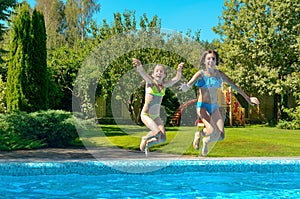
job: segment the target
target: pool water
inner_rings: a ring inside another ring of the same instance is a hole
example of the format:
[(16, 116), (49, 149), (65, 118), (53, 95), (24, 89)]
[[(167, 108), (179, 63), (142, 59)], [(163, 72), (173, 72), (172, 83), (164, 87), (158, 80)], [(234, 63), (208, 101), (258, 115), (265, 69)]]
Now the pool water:
[[(106, 198), (273, 198), (300, 198), (300, 160), (282, 164), (282, 162), (245, 162), (241, 163), (221, 162), (200, 161), (196, 162), (187, 161), (172, 163), (162, 169), (151, 172), (143, 173), (131, 173), (109, 169), (105, 165), (86, 163), (86, 171), (81, 170), (85, 163), (80, 163), (78, 168), (78, 163), (56, 164), (38, 164), (30, 163), (31, 168), (27, 165), (14, 164), (8, 166), (0, 165), (0, 198)], [(6, 168), (15, 168), (16, 172), (5, 174)], [(58, 171), (70, 168), (70, 172), (62, 174)], [(94, 169), (95, 165), (102, 168), (100, 172)], [(60, 174), (52, 174), (56, 171)], [(103, 168), (108, 169), (103, 172)]]

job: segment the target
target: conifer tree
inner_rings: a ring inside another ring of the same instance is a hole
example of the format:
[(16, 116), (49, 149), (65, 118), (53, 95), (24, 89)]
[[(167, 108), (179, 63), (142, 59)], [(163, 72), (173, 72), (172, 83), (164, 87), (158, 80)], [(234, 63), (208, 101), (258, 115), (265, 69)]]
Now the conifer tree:
[[(16, 2), (16, 0), (0, 0), (0, 42), (3, 40), (3, 36), (7, 29), (7, 27), (5, 25), (5, 21), (9, 20), (9, 18), (12, 13), (10, 9), (15, 6)], [(0, 55), (6, 53), (5, 50), (2, 49), (2, 46), (0, 49)], [(2, 64), (3, 60), (0, 56), (0, 64), (1, 62)]]
[(31, 46), (30, 27), (31, 22), (30, 18), (29, 5), (25, 3), (18, 9), (18, 15), (14, 16), (13, 20), (13, 25), (11, 29), (11, 37), (9, 57), (8, 71), (6, 100), (7, 104), (7, 111), (13, 111), (26, 110), (29, 105), (25, 95), (24, 90), (28, 83), (25, 70), (31, 63), (29, 55), (32, 45)]
[(6, 99), (7, 105), (7, 111), (20, 111), (33, 112), (39, 110), (45, 110), (48, 106), (48, 81), (47, 68), (46, 33), (43, 15), (34, 9), (31, 20), (29, 4), (23, 3), (17, 12), (19, 13), (12, 19), (13, 25), (11, 31), (10, 51), (8, 68), (7, 89)]
[(46, 31), (45, 27), (44, 18), (40, 12), (35, 9), (32, 15), (31, 27), (32, 45), (32, 51), (29, 56), (31, 57), (32, 63), (27, 69), (28, 77), (29, 77), (28, 88), (31, 90), (27, 90), (26, 95), (29, 101), (30, 107), (31, 107), (29, 111), (32, 112), (32, 111), (45, 110), (48, 108), (48, 85), (47, 62), (46, 38)]

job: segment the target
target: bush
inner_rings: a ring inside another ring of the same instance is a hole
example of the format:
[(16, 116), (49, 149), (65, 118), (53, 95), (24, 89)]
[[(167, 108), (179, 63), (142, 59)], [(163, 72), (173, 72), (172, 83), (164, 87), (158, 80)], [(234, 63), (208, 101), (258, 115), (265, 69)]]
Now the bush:
[[(13, 120), (17, 121), (21, 121), (18, 119), (23, 116), (19, 115), (21, 116), (11, 115), (7, 116), (2, 114), (0, 114), (0, 150), (7, 150), (28, 149), (34, 149), (42, 147), (46, 145), (42, 143), (42, 141), (35, 139), (25, 137), (21, 132), (15, 129), (19, 129), (13, 125), (12, 122)], [(18, 123), (15, 124), (19, 125)]]
[(70, 145), (70, 143), (78, 137), (78, 135), (74, 123), (74, 119), (71, 113), (59, 110), (51, 110), (49, 111), (35, 112), (29, 114), (32, 119), (30, 120), (31, 124), (29, 127), (31, 131), (25, 131), (29, 134), (34, 135), (40, 140), (44, 140), (48, 147), (62, 147)]
[(297, 107), (288, 109), (284, 109), (284, 112), (292, 119), (288, 120), (283, 120), (279, 122), (277, 126), (278, 128), (287, 129), (294, 129), (292, 130), (300, 129), (300, 100), (298, 103), (299, 105)]
[(28, 114), (23, 112), (13, 113), (1, 116), (0, 123), (1, 132), (0, 133), (0, 140), (1, 150), (6, 150), (25, 149), (47, 147), (62, 147), (69, 146), (78, 136), (74, 123), (74, 119), (71, 113), (63, 111), (57, 110), (50, 110), (48, 111), (44, 111), (36, 112)]

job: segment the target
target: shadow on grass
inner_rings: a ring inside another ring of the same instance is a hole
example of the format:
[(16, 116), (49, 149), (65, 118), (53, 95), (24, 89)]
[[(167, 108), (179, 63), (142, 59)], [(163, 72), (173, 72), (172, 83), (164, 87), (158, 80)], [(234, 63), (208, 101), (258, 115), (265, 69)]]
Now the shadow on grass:
[[(149, 131), (147, 127), (143, 126), (144, 127), (139, 126), (129, 125), (120, 126), (120, 127), (116, 125), (106, 125), (104, 126), (100, 126), (96, 128), (92, 129), (83, 130), (80, 132), (80, 136), (83, 137), (89, 138), (92, 137), (106, 137), (123, 136), (127, 136), (131, 134), (142, 133), (146, 133)], [(174, 127), (166, 127), (166, 132), (175, 132), (180, 131), (178, 128)]]
[(128, 135), (119, 128), (120, 127), (114, 126), (102, 126), (97, 128), (84, 130), (80, 132), (80, 136), (83, 137), (89, 138), (94, 137), (105, 137), (120, 136), (124, 136)]

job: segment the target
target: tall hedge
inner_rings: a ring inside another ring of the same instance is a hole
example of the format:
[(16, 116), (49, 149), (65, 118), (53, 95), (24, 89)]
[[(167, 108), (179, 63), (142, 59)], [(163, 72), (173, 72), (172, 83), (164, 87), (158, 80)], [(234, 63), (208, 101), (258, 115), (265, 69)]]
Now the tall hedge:
[(47, 65), (46, 58), (47, 60), (46, 41), (46, 33), (44, 19), (42, 14), (35, 10), (34, 10), (31, 19), (29, 7), (27, 3), (23, 3), (23, 5), (19, 8), (18, 13), (12, 20), (13, 23), (11, 35), (9, 63), (8, 66), (7, 92), (6, 99), (8, 112), (13, 111), (21, 111), (32, 112), (40, 110), (46, 110), (48, 107), (48, 82)]
[(32, 36), (32, 46), (33, 50), (31, 54), (32, 63), (27, 70), (30, 82), (28, 82), (30, 86), (26, 91), (26, 95), (29, 100), (30, 106), (30, 112), (34, 112), (40, 110), (47, 110), (48, 106), (48, 84), (47, 61), (46, 38), (46, 31), (44, 19), (43, 15), (38, 11), (34, 9), (32, 16), (31, 34)]
[(31, 64), (30, 55), (32, 44), (31, 45), (32, 40), (30, 34), (31, 18), (30, 20), (29, 4), (24, 4), (19, 10), (18, 15), (14, 16), (13, 21), (13, 25), (11, 29), (12, 30), (11, 34), (10, 47), (8, 68), (7, 87), (6, 99), (7, 105), (7, 111), (27, 110), (29, 105), (28, 100), (25, 95), (24, 87), (29, 85), (27, 85), (28, 81), (26, 76), (27, 72), (25, 71), (29, 66)]

